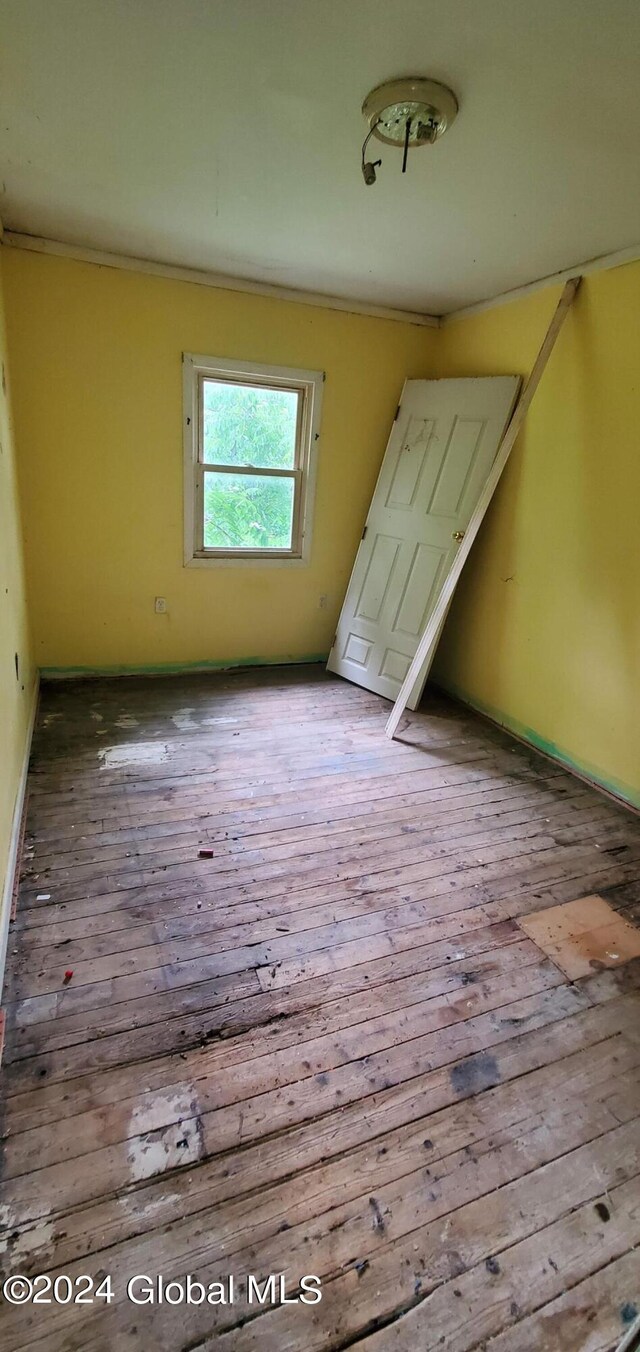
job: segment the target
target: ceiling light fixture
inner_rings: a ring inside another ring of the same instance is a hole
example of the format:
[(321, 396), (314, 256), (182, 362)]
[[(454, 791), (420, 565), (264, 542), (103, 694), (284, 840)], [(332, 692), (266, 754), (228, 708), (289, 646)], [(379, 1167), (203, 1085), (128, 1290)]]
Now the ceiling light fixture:
[(362, 172), (365, 183), (369, 186), (376, 182), (376, 170), (382, 161), (365, 161), (365, 154), (368, 143), (372, 136), (386, 144), (403, 149), (402, 173), (406, 172), (408, 153), (410, 149), (434, 143), (452, 124), (458, 112), (457, 98), (449, 88), (431, 79), (418, 77), (408, 77), (386, 82), (378, 86), (367, 95), (362, 106), (362, 112), (370, 127), (362, 148)]

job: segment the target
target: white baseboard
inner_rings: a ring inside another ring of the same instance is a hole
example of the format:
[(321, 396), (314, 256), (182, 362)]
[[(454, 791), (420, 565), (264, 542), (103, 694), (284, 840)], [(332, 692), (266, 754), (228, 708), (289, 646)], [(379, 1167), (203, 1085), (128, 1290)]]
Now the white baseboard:
[(22, 820), (24, 808), (30, 756), (39, 698), (39, 677), (36, 673), (19, 783), (17, 790), (11, 829), (0, 913), (0, 994), (1, 996), (4, 979), (14, 888), (20, 863), (19, 855)]

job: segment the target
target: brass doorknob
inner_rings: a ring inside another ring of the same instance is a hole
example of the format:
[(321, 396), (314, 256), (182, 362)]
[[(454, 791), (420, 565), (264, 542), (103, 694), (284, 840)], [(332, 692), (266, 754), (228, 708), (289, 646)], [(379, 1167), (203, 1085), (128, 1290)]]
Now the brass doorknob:
[(452, 533), (452, 537), (455, 541), (459, 542), (464, 539), (465, 531), (457, 531)]

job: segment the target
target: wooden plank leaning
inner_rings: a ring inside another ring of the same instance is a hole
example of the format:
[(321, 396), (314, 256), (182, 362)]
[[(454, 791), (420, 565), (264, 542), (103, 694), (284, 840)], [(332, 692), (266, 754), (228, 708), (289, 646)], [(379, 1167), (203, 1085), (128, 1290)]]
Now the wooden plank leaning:
[(481, 495), (473, 512), (459, 550), (422, 635), (385, 727), (385, 733), (388, 738), (393, 739), (417, 678), (426, 675), (434, 656), (441, 628), (460, 576), (494, 492), (522, 426), (532, 399), (540, 381), (561, 328), (579, 287), (581, 278), (576, 277), (567, 281), (530, 374), (524, 385), (510, 421), (501, 442)]

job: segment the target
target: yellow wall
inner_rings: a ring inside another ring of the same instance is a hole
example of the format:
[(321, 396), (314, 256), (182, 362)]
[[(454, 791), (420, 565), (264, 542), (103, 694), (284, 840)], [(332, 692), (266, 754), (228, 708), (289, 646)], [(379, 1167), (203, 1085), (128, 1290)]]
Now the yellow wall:
[[(8, 903), (5, 887), (10, 839), (16, 799), (25, 757), (27, 735), (34, 693), (34, 668), (31, 660), (26, 608), (13, 433), (9, 398), (10, 392), (2, 294), (2, 273), (0, 267), (0, 362), (2, 366), (0, 385), (0, 790), (0, 900), (3, 910), (0, 920), (0, 953), (6, 931), (6, 907)], [(16, 653), (18, 657), (18, 675), (16, 675)]]
[[(640, 263), (586, 278), (565, 325), (455, 597), (437, 657), (434, 678), (523, 735), (640, 805), (640, 554), (638, 521), (640, 502)], [(560, 293), (555, 288), (445, 326), (437, 336), (439, 375), (527, 373)]]
[[(7, 249), (3, 261), (27, 555), (28, 587), (37, 663), (44, 668), (150, 668), (173, 664), (299, 659), (327, 652), (404, 376), (503, 374), (529, 370), (560, 292), (555, 288), (435, 330), (208, 288)], [(560, 338), (455, 599), (436, 661), (434, 678), (518, 732), (631, 800), (640, 802), (640, 589), (637, 521), (640, 483), (637, 428), (640, 424), (640, 264), (588, 277)], [(185, 569), (182, 564), (181, 351), (327, 370), (312, 560), (308, 568)], [(24, 640), (24, 611), (13, 608), (8, 651)], [(167, 597), (168, 615), (154, 615), (154, 596)]]
[[(404, 377), (429, 375), (436, 330), (174, 281), (7, 249), (4, 258), (21, 481), (25, 511), (29, 594), (37, 663), (44, 668), (156, 667), (164, 664), (298, 658), (327, 653)], [(183, 568), (181, 354), (183, 350), (326, 371), (311, 564), (307, 567)], [(154, 614), (156, 595), (167, 597), (168, 614)]]

